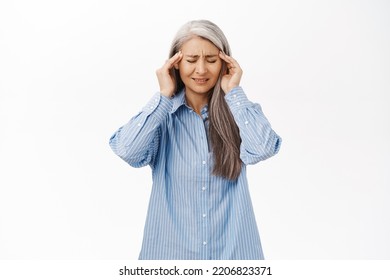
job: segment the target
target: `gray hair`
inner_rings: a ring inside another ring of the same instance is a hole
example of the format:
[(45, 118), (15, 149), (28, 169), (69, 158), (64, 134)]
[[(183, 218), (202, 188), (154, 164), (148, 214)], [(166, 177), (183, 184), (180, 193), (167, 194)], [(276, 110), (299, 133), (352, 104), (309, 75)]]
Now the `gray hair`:
[(229, 44), (224, 34), (220, 28), (215, 24), (210, 21), (206, 20), (193, 20), (195, 21), (190, 21), (183, 25), (176, 34), (176, 35), (172, 43), (169, 56), (173, 56), (180, 49), (183, 44), (194, 36), (197, 36), (208, 40), (214, 44), (218, 48), (228, 55), (231, 53)]
[[(224, 177), (230, 180), (236, 180), (241, 172), (242, 162), (240, 158), (240, 148), (241, 140), (238, 127), (224, 98), (225, 94), (221, 87), (221, 80), (222, 76), (227, 70), (226, 63), (222, 60), (222, 68), (217, 82), (209, 96), (209, 134), (211, 146), (214, 158), (213, 174)], [(222, 30), (215, 24), (207, 20), (194, 20), (188, 22), (181, 27), (174, 38), (169, 53), (169, 57), (171, 57), (180, 50), (183, 44), (195, 36), (208, 40), (230, 57), (231, 53), (229, 44)], [(176, 81), (176, 92), (180, 91), (184, 86), (179, 74), (178, 70), (173, 68), (171, 71)]]

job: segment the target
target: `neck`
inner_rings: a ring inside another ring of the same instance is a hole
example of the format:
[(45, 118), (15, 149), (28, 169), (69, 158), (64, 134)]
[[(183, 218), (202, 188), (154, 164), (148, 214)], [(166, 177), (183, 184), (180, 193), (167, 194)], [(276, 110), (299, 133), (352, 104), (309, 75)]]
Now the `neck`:
[(208, 94), (199, 94), (186, 92), (185, 96), (187, 104), (188, 105), (192, 108), (193, 108), (196, 113), (200, 115), (201, 114), (201, 110), (208, 102)]

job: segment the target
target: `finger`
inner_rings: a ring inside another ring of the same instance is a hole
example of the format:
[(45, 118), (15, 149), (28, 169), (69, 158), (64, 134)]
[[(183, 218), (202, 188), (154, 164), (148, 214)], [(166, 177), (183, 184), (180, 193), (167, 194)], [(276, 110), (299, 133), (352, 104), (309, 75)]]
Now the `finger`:
[(169, 59), (166, 62), (164, 66), (169, 69), (171, 69), (174, 65), (174, 64), (179, 62), (181, 60), (182, 56), (182, 54), (180, 50), (179, 52), (178, 52)]
[(228, 57), (224, 52), (220, 51), (219, 53), (219, 57), (224, 61), (228, 63), (230, 63), (230, 60), (229, 62)]
[(233, 58), (227, 55), (221, 51), (220, 52), (220, 58), (224, 60), (227, 64), (227, 68), (231, 71), (233, 70), (237, 70), (241, 69), (237, 61)]
[(220, 52), (220, 58), (221, 58), (225, 61), (229, 63), (237, 63), (235, 59), (232, 57), (228, 55), (221, 51)]
[(225, 55), (226, 57), (226, 61), (233, 66), (239, 68), (239, 65), (237, 61), (233, 58), (229, 56)]

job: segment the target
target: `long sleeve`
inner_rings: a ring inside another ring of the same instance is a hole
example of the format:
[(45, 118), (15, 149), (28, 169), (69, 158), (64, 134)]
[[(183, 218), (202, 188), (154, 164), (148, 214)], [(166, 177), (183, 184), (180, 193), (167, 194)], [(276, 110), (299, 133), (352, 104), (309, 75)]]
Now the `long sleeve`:
[(241, 87), (236, 87), (226, 94), (225, 99), (228, 105), (239, 128), (241, 140), (240, 157), (244, 164), (253, 164), (266, 159), (274, 155), (279, 151), (282, 139), (275, 133), (266, 117), (265, 117), (259, 104), (250, 102)]
[[(212, 171), (213, 159), (211, 155), (207, 139), (207, 107), (203, 107), (202, 114), (198, 115), (186, 105), (184, 88), (171, 99), (156, 95), (142, 111), (116, 132), (110, 139), (110, 144), (114, 152), (131, 165), (137, 167), (149, 164), (152, 168), (152, 185), (141, 250), (139, 260), (259, 260), (264, 259), (262, 247), (251, 200), (244, 165), (238, 180), (230, 180), (221, 176), (213, 176)], [(267, 138), (262, 134), (269, 133), (269, 126), (258, 107), (249, 102), (246, 106), (235, 111), (238, 122), (245, 125), (245, 119), (256, 123), (247, 132), (242, 129), (243, 145), (243, 155), (248, 161), (257, 158), (248, 156), (251, 152), (262, 154), (250, 138)], [(266, 146), (261, 139), (255, 142)], [(254, 128), (258, 130), (255, 134), (251, 132)]]
[(142, 111), (135, 116), (126, 124), (118, 129), (110, 138), (109, 143), (112, 150), (121, 158), (133, 167), (141, 167), (153, 163), (156, 153), (157, 153), (160, 139), (160, 124), (164, 121), (171, 109), (172, 105), (172, 101), (168, 98), (157, 93), (156, 93), (143, 109)]

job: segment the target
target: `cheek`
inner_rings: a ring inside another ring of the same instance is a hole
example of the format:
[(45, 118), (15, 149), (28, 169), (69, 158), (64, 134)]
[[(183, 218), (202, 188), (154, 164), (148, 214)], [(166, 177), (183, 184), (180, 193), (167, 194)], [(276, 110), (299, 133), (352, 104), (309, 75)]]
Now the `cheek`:
[(214, 65), (213, 63), (213, 69), (214, 67), (215, 71), (219, 73), (221, 71), (222, 67), (222, 61), (221, 60), (217, 61)]
[(183, 76), (190, 74), (192, 71), (190, 66), (184, 63), (179, 63), (179, 71), (180, 75), (184, 75)]
[(222, 67), (222, 66), (223, 65), (219, 64), (212, 67), (212, 69), (213, 75), (218, 77), (221, 71)]

